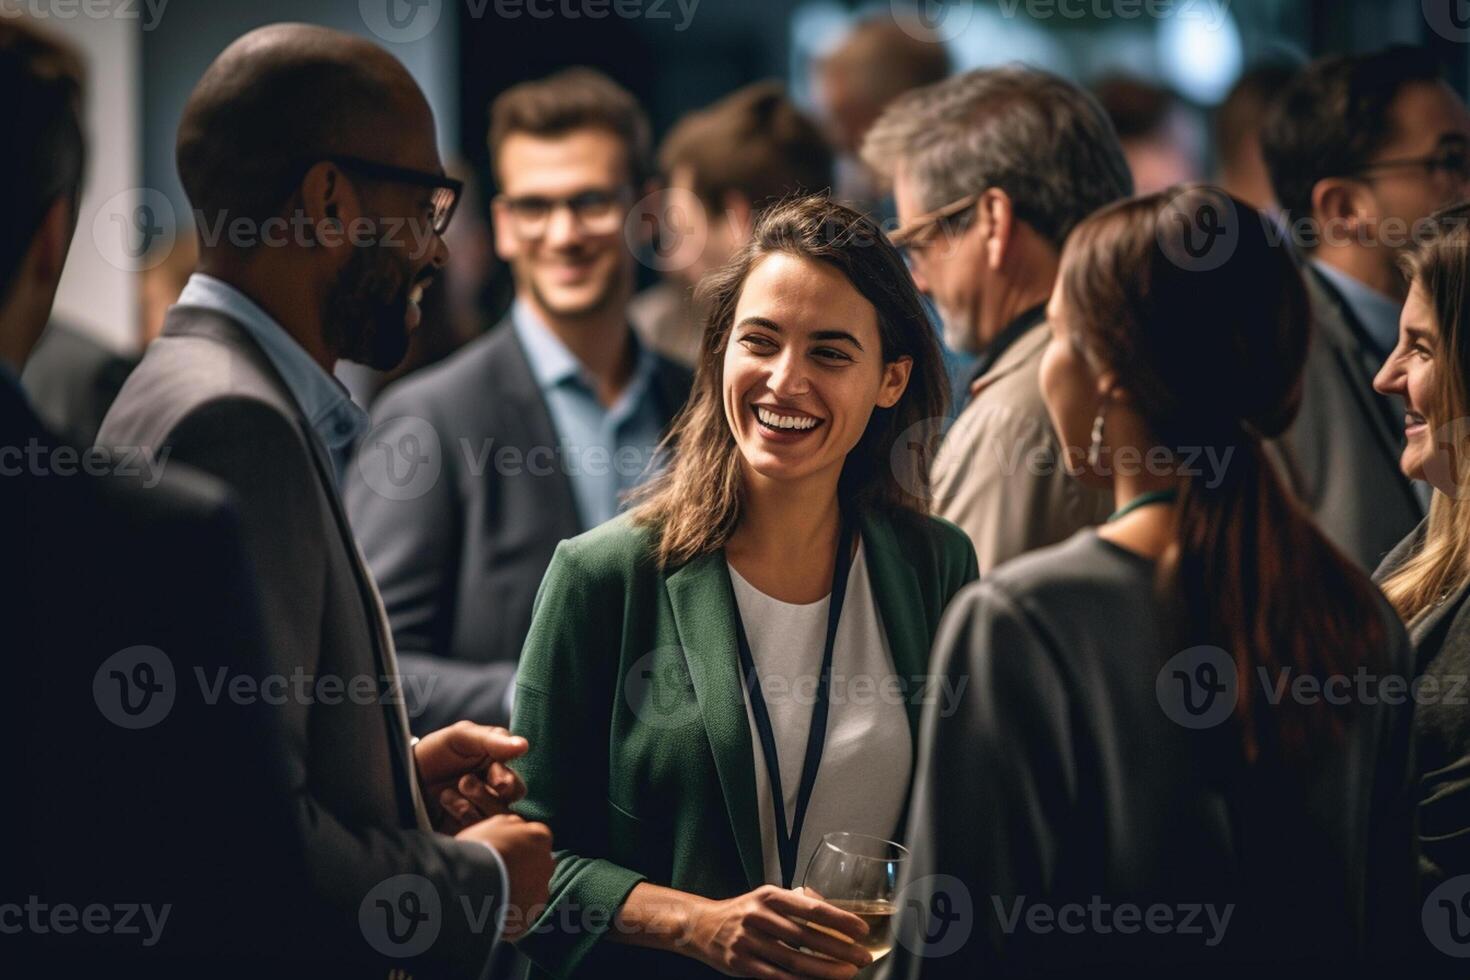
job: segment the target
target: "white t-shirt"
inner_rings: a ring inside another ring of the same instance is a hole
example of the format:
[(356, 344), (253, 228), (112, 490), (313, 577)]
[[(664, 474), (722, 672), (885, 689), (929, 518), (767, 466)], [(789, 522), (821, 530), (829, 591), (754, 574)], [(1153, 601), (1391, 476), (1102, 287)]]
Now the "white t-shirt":
[[(891, 840), (903, 815), (912, 766), (912, 739), (903, 697), (893, 695), (895, 668), (866, 568), (865, 549), (860, 545), (853, 560), (834, 648), (831, 689), (825, 746), (798, 847), (793, 887), (801, 886), (810, 858), (826, 832), (854, 832)], [(729, 574), (775, 736), (788, 828), (794, 817), (826, 634), (830, 596), (809, 604), (789, 604), (763, 594), (731, 568)], [(748, 693), (744, 694), (752, 741), (766, 883), (782, 884), (769, 776)]]

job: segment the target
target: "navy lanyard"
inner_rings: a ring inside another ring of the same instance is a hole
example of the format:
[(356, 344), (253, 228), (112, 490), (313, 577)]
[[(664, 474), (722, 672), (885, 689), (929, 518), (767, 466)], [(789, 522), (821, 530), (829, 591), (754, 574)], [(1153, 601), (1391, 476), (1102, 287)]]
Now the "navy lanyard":
[(834, 646), (852, 560), (850, 529), (844, 520), (840, 530), (831, 592), (824, 650), (793, 821), (788, 832), (782, 783), (774, 732), (737, 602), (735, 608), (738, 649), (745, 686), (765, 759), (775, 814), (775, 829), (784, 888), (791, 888), (794, 878), (798, 847), (808, 806), (816, 780), (825, 744)]

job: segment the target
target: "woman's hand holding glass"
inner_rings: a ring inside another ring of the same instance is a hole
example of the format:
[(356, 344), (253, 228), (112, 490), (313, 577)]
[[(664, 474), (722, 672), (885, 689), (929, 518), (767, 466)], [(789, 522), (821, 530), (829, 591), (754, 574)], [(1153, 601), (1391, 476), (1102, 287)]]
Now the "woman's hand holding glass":
[(809, 977), (824, 980), (847, 980), (873, 959), (858, 943), (868, 930), (862, 919), (801, 891), (767, 885), (731, 899), (707, 902), (696, 910), (691, 920), (690, 943), (699, 960), (727, 975), (792, 980)]

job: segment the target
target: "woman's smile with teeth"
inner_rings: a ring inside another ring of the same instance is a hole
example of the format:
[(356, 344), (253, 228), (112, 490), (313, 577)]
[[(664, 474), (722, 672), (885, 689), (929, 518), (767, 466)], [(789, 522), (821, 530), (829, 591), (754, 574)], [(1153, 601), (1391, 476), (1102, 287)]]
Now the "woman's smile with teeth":
[(774, 428), (798, 431), (810, 429), (819, 424), (821, 420), (813, 417), (782, 415), (762, 406), (755, 406), (758, 418), (764, 424)]

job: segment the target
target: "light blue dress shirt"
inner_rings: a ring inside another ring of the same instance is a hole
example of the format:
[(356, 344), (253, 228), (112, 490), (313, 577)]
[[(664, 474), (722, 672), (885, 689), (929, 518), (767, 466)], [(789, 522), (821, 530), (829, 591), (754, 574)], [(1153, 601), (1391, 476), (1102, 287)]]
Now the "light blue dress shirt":
[(612, 407), (604, 407), (597, 397), (595, 381), (571, 351), (556, 337), (529, 305), (519, 299), (512, 309), (512, 321), (551, 416), (559, 441), (559, 463), (569, 478), (583, 527), (590, 529), (616, 516), (623, 504), (622, 496), (656, 472), (662, 462), (654, 456), (664, 428), (656, 404), (654, 383), (658, 357), (629, 333), (636, 350), (633, 376)]
[(355, 445), (369, 427), (369, 416), (351, 398), (345, 387), (325, 370), (267, 313), (241, 291), (220, 279), (197, 272), (191, 275), (176, 305), (218, 312), (239, 323), (262, 350), (285, 384), (313, 430), (317, 433), (333, 462), (339, 486)]
[(1384, 358), (1396, 347), (1402, 306), (1401, 302), (1363, 283), (1344, 272), (1322, 262), (1313, 260), (1312, 265), (1339, 292), (1369, 336), (1380, 349), (1378, 353)]

